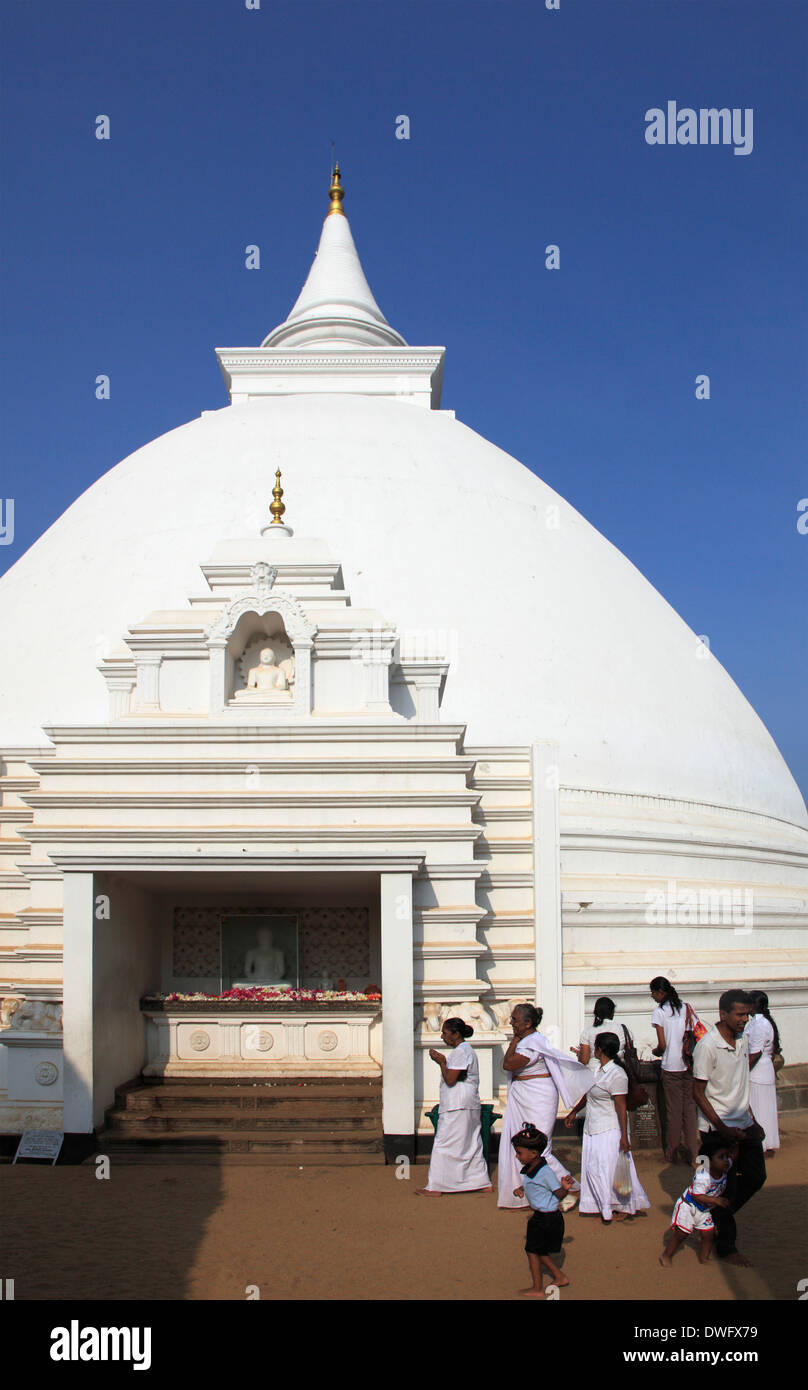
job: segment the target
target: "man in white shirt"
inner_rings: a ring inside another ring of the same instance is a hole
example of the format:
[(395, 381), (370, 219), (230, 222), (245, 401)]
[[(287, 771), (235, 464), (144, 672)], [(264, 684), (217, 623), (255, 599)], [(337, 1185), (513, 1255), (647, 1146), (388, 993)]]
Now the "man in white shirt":
[(712, 1212), (717, 1232), (716, 1253), (731, 1263), (749, 1266), (750, 1262), (736, 1248), (736, 1225), (734, 1215), (767, 1180), (762, 1141), (765, 1133), (756, 1122), (749, 1105), (749, 1088), (748, 1043), (743, 1031), (749, 1015), (750, 997), (741, 989), (725, 991), (719, 999), (719, 1021), (699, 1042), (694, 1050), (693, 1087), (697, 1106), (700, 1112), (702, 1139), (708, 1131), (717, 1130), (729, 1143), (738, 1145), (737, 1155), (728, 1179), (726, 1194), (730, 1206)]

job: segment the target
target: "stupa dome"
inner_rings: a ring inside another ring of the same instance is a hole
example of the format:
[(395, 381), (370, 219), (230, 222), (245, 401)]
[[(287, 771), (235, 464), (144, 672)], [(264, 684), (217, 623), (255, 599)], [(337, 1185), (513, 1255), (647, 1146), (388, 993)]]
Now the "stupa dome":
[(367, 286), (344, 213), (332, 190), (332, 207), (307, 285), (285, 324), (268, 335), (262, 348), (219, 350), (233, 403), (174, 429), (130, 455), (90, 487), (0, 580), (0, 619), (6, 668), (0, 696), (0, 742), (5, 746), (43, 743), (42, 725), (107, 719), (107, 692), (97, 663), (117, 648), (129, 626), (152, 610), (183, 607), (204, 589), (199, 567), (223, 539), (259, 537), (276, 468), (282, 468), (294, 551), (305, 561), (306, 536), (323, 538), (342, 568), (354, 605), (379, 609), (407, 641), (451, 660), (440, 717), (466, 726), (469, 746), (515, 745), (546, 738), (558, 744), (561, 780), (568, 786), (656, 795), (740, 808), (808, 826), (804, 801), (770, 734), (730, 677), (660, 594), (612, 544), (528, 468), (439, 408), (442, 348), (410, 348), (386, 321)]

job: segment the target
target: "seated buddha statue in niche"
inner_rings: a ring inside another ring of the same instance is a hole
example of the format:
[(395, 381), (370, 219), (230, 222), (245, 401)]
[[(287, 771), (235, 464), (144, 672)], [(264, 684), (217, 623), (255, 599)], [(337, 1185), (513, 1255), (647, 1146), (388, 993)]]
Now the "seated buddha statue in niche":
[(236, 703), (268, 703), (276, 701), (287, 702), (292, 700), (295, 675), (295, 656), (284, 656), (284, 647), (270, 640), (263, 640), (258, 650), (247, 651), (241, 665), (246, 687), (235, 692), (234, 699)]
[(247, 679), (247, 689), (259, 691), (285, 691), (289, 688), (286, 674), (280, 666), (276, 664), (276, 654), (274, 649), (271, 645), (267, 645), (261, 649), (259, 656), (259, 664), (250, 668)]

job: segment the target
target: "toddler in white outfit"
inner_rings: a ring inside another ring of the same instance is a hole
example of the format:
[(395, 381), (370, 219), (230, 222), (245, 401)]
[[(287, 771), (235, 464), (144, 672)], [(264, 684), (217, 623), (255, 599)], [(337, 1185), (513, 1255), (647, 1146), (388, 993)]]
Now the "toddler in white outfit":
[(728, 1174), (733, 1162), (733, 1147), (717, 1132), (711, 1132), (702, 1142), (699, 1158), (692, 1182), (675, 1204), (664, 1250), (659, 1262), (664, 1267), (670, 1267), (674, 1255), (690, 1234), (698, 1233), (700, 1238), (699, 1263), (706, 1263), (711, 1257), (715, 1228), (711, 1212), (713, 1207), (728, 1207), (729, 1203), (725, 1195)]

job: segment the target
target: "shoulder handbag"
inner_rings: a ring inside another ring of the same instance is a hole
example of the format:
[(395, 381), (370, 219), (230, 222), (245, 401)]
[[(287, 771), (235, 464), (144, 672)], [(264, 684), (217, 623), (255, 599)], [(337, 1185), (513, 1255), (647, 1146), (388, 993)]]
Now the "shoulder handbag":
[(704, 1024), (698, 1019), (690, 1005), (685, 1003), (686, 1019), (682, 1042), (682, 1058), (688, 1071), (692, 1072), (693, 1066), (693, 1056), (697, 1042), (704, 1036), (708, 1030)]
[(631, 1034), (624, 1023), (622, 1027), (624, 1038), (624, 1051), (623, 1064), (629, 1080), (629, 1088), (626, 1097), (626, 1106), (629, 1111), (637, 1109), (647, 1104), (649, 1097), (646, 1089), (641, 1083), (639, 1077), (640, 1067), (638, 1054)]

